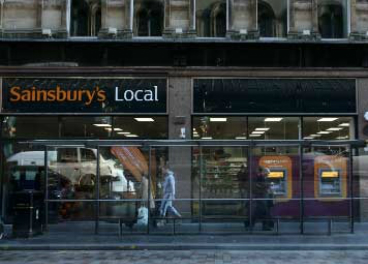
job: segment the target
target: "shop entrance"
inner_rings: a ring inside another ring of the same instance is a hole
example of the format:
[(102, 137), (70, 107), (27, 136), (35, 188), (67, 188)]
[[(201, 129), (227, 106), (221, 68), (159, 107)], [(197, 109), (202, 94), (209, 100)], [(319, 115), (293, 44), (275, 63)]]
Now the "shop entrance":
[[(359, 216), (363, 208), (359, 196), (361, 182), (354, 173), (353, 166), (357, 147), (361, 145), (359, 141), (333, 142), (294, 141), (288, 142), (207, 140), (189, 141), (149, 141), (37, 141), (27, 142), (35, 148), (7, 159), (16, 168), (29, 157), (44, 176), (32, 183), (44, 193), (44, 228), (51, 234), (90, 234), (113, 235), (136, 234), (297, 234), (316, 234), (348, 233), (354, 231), (354, 219)], [(173, 173), (173, 179), (168, 179), (169, 171)]]

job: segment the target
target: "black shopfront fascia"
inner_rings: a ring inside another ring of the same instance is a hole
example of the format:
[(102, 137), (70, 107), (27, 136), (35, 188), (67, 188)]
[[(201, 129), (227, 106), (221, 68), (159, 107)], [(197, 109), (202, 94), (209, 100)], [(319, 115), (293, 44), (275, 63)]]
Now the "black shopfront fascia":
[(232, 115), (236, 114), (253, 115), (263, 114), (270, 115), (328, 115), (332, 114), (343, 115), (356, 115), (356, 83), (354, 79), (222, 79), (194, 79), (193, 84), (193, 114), (228, 114)]

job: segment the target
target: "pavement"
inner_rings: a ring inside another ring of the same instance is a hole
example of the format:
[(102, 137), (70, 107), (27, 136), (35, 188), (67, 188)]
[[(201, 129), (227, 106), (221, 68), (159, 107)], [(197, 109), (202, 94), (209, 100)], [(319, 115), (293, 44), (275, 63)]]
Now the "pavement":
[(304, 250), (296, 251), (266, 251), (258, 250), (250, 251), (214, 250), (188, 250), (172, 251), (162, 250), (158, 251), (154, 250), (135, 251), (123, 250), (107, 250), (85, 251), (70, 250), (66, 251), (61, 250), (59, 251), (0, 251), (0, 263), (13, 264), (23, 263), (38, 264), (52, 263), (55, 264), (88, 263), (95, 264), (136, 264), (140, 263), (145, 264), (160, 264), (164, 263), (177, 264), (241, 264), (245, 263), (258, 264), (283, 264), (287, 263), (298, 264), (366, 264), (368, 259), (368, 251), (308, 251)]

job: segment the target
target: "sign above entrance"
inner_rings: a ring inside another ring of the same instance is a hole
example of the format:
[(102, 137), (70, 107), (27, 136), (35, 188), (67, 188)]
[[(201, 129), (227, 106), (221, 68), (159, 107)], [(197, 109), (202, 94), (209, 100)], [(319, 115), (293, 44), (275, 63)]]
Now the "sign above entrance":
[(320, 114), (327, 113), (356, 113), (356, 97), (355, 80), (351, 79), (195, 79), (194, 84), (193, 99), (194, 113), (241, 113), (245, 114), (250, 113), (316, 113)]
[(166, 113), (167, 110), (166, 105), (167, 98), (166, 91), (166, 79), (69, 79), (47, 78), (40, 79), (22, 78), (4, 78), (2, 85), (2, 112), (7, 113), (95, 113)]

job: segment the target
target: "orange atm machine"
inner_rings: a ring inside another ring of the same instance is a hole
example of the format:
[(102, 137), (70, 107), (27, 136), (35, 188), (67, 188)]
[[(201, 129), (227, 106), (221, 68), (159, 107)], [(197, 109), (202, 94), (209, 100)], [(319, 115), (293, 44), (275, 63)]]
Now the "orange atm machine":
[(263, 156), (259, 162), (259, 166), (261, 166), (270, 169), (270, 173), (267, 175), (268, 179), (271, 184), (272, 191), (276, 198), (283, 198), (288, 200), (292, 198), (292, 161), (290, 157), (286, 156)]
[(330, 197), (335, 198), (345, 198), (347, 194), (347, 158), (339, 156), (332, 156), (324, 155), (322, 156), (316, 156), (314, 163), (314, 192), (316, 198), (326, 198)]

